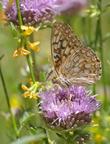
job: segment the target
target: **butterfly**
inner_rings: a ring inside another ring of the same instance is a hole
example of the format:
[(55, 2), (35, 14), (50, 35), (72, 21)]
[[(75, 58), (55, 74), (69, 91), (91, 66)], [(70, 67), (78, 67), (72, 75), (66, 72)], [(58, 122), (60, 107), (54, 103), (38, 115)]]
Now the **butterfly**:
[(51, 38), (51, 51), (52, 59), (54, 67), (48, 75), (47, 79), (50, 80), (51, 80), (55, 83), (59, 83), (61, 85), (65, 86), (69, 86), (73, 84), (84, 85), (88, 84), (92, 84), (96, 82), (96, 81), (100, 79), (102, 71), (101, 68), (101, 63), (99, 59), (96, 55), (94, 51), (92, 49), (85, 46), (72, 30), (70, 26), (67, 24), (60, 22), (55, 22), (53, 25), (52, 29)]

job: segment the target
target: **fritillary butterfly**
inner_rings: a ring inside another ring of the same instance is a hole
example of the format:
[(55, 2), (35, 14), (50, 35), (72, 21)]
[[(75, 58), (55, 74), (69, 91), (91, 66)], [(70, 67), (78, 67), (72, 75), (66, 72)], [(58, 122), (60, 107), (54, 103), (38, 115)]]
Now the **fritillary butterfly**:
[(75, 34), (72, 30), (70, 26), (66, 24), (59, 22), (55, 22), (52, 29), (51, 44), (51, 53), (54, 66), (54, 69), (50, 72), (48, 76), (48, 80), (53, 80), (63, 85), (67, 85), (78, 84), (82, 85), (95, 83), (96, 81), (100, 79), (101, 75), (101, 63), (99, 59), (96, 55), (93, 50), (85, 46)]

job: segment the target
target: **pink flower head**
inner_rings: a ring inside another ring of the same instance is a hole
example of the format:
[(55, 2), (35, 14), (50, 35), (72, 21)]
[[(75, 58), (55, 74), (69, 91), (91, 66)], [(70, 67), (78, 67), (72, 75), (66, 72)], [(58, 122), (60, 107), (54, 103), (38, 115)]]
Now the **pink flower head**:
[[(86, 0), (53, 0), (20, 0), (20, 6), (23, 22), (24, 24), (31, 25), (38, 24), (43, 22), (43, 23), (52, 21), (55, 16), (66, 12), (66, 13), (70, 12), (75, 13), (77, 11), (78, 11), (83, 8), (86, 4)], [(13, 22), (13, 23), (18, 25), (18, 15), (17, 11), (16, 4), (15, 0), (14, 1), (7, 9), (9, 0), (0, 0), (0, 4), (1, 3), (4, 10), (9, 21)]]
[[(24, 24), (31, 25), (37, 24), (43, 22), (44, 22), (44, 23), (52, 20), (54, 15), (55, 15), (55, 12), (53, 8), (52, 1), (50, 0), (20, 0), (20, 5), (21, 13), (23, 21)], [(4, 10), (9, 21), (13, 22), (13, 23), (18, 25), (18, 15), (17, 11), (16, 2), (15, 0), (14, 1), (11, 6), (7, 9), (8, 4), (9, 0), (1, 0), (0, 4), (1, 3)]]
[(55, 8), (58, 13), (73, 13), (77, 12), (83, 8), (87, 5), (87, 0), (67, 0), (69, 1), (65, 0), (56, 0), (55, 3)]
[(89, 124), (91, 121), (91, 114), (95, 112), (100, 106), (100, 104), (93, 95), (92, 97), (90, 93), (84, 87), (80, 86), (71, 86), (73, 87), (65, 88), (54, 88), (49, 90), (45, 92), (40, 94), (41, 100), (41, 108), (42, 114), (45, 119), (50, 125), (52, 127), (67, 129), (68, 129), (81, 126), (87, 124)]

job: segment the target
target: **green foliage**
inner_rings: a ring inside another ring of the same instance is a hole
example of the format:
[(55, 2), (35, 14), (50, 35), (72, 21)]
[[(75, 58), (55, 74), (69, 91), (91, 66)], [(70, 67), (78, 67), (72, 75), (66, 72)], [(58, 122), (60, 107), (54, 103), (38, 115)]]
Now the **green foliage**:
[[(35, 93), (39, 91), (44, 89), (45, 81), (47, 84), (45, 71), (47, 72), (49, 68), (48, 64), (51, 61), (49, 56), (50, 50), (50, 30), (44, 25), (42, 29), (41, 29), (31, 37), (31, 41), (38, 39), (41, 41), (41, 48), (39, 53), (36, 53), (30, 57), (27, 56), (27, 63), (25, 58), (21, 57), (20, 59), (15, 59), (11, 57), (15, 49), (22, 43), (27, 45), (26, 41), (29, 41), (29, 37), (24, 38), (21, 32), (11, 23), (8, 25), (4, 25), (0, 23), (0, 48), (1, 52), (0, 59), (0, 63), (2, 66), (3, 71), (4, 79), (9, 95), (10, 101), (6, 101), (2, 87), (2, 83), (0, 83), (0, 138), (2, 143), (5, 144), (11, 143), (12, 144), (60, 144), (70, 144), (77, 143), (77, 140), (83, 141), (83, 138), (88, 140), (89, 135), (92, 138), (86, 143), (91, 144), (110, 144), (110, 111), (109, 107), (110, 101), (109, 95), (110, 91), (110, 81), (109, 77), (110, 73), (110, 47), (109, 49), (110, 41), (110, 33), (109, 26), (110, 20), (109, 16), (110, 8), (110, 4), (108, 0), (102, 1), (101, 0), (93, 1), (91, 0), (90, 4), (86, 11), (81, 15), (72, 17), (67, 15), (60, 18), (74, 27), (75, 31), (82, 37), (87, 45), (94, 49), (96, 53), (100, 56), (102, 63), (103, 67), (102, 74), (102, 80), (94, 86), (93, 93), (99, 93), (99, 98), (102, 102), (102, 108), (99, 112), (94, 115), (93, 124), (85, 129), (83, 132), (81, 129), (72, 130), (64, 132), (49, 128), (44, 122), (41, 116), (42, 114), (38, 108), (39, 104), (39, 96), (37, 95), (35, 100), (32, 99), (30, 100), (23, 97), (19, 88), (18, 88), (21, 83), (26, 84), (28, 87), (32, 81), (29, 84), (30, 78), (30, 73), (34, 80), (41, 81), (40, 86), (35, 89)], [(14, 97), (14, 103), (12, 103), (11, 98), (14, 94), (22, 100), (20, 101)], [(35, 70), (32, 66), (32, 62), (34, 58), (35, 64)], [(11, 106), (7, 106), (7, 105), (10, 102)], [(0, 5), (0, 11), (1, 9), (1, 3)], [(29, 67), (31, 71), (29, 73)]]

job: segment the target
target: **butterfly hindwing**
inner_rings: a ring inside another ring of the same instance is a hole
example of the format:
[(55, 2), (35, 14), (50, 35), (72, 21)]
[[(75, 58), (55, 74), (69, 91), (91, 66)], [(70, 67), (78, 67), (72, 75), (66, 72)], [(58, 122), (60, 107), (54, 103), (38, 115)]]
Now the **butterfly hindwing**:
[(82, 84), (87, 84), (85, 83), (89, 84), (94, 83), (98, 80), (100, 79), (101, 75), (101, 64), (99, 59), (93, 51), (89, 48), (83, 48), (81, 49), (74, 54), (68, 56), (68, 57), (61, 65), (59, 71), (59, 73), (63, 75), (63, 77), (71, 82), (71, 84), (75, 83)]

